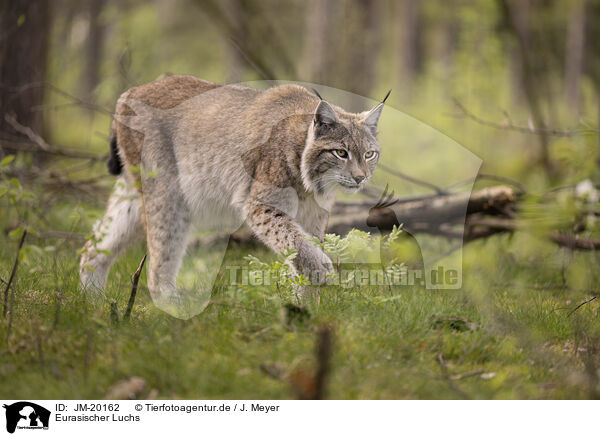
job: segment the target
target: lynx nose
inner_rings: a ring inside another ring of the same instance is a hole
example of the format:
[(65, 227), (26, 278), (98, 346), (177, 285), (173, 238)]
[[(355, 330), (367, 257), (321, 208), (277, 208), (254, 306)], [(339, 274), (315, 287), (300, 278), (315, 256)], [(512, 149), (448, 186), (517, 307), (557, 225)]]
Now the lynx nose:
[(360, 184), (365, 178), (365, 176), (361, 175), (357, 175), (359, 176), (353, 176), (353, 178), (356, 183), (356, 184)]

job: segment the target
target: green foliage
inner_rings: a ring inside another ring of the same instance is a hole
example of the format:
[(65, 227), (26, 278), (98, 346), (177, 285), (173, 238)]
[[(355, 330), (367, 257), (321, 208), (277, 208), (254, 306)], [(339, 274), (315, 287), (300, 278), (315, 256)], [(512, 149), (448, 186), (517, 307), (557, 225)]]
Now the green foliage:
[[(463, 290), (431, 291), (418, 286), (359, 286), (360, 263), (378, 263), (382, 251), (388, 254), (381, 272), (406, 274), (406, 258), (397, 247), (403, 237), (401, 227), (382, 237), (355, 230), (345, 237), (329, 234), (316, 243), (331, 257), (337, 272), (350, 267), (340, 287), (323, 287), (320, 298), (305, 304), (310, 318), (300, 323), (285, 322), (281, 313), (307, 279), (291, 274), (292, 251), (275, 257), (267, 251), (232, 248), (230, 257), (257, 273), (244, 284), (218, 283), (204, 312), (187, 322), (171, 318), (152, 306), (143, 278), (130, 324), (114, 325), (110, 319), (110, 300), (116, 301), (121, 314), (129, 297), (132, 276), (145, 250), (138, 246), (119, 260), (111, 274), (105, 298), (91, 299), (77, 291), (78, 260), (84, 240), (99, 241), (89, 230), (102, 213), (105, 194), (113, 182), (102, 162), (78, 167), (70, 160), (48, 158), (41, 173), (33, 175), (30, 155), (5, 155), (0, 162), (0, 283), (6, 282), (14, 263), (18, 241), (26, 229), (29, 235), (19, 255), (19, 269), (13, 285), (16, 300), (10, 337), (6, 320), (0, 320), (0, 395), (6, 398), (103, 398), (109, 386), (131, 375), (143, 376), (160, 398), (291, 398), (290, 387), (261, 373), (261, 364), (278, 363), (289, 373), (311, 359), (317, 327), (324, 322), (335, 326), (335, 346), (329, 390), (331, 398), (585, 398), (599, 391), (590, 375), (597, 373), (600, 338), (598, 282), (597, 254), (567, 251), (546, 240), (549, 232), (569, 232), (584, 223), (584, 237), (599, 237), (598, 202), (590, 192), (575, 196), (572, 186), (586, 179), (598, 183), (597, 73), (581, 76), (581, 105), (576, 109), (562, 100), (565, 61), (535, 45), (535, 56), (545, 56), (549, 68), (537, 68), (536, 80), (544, 83), (540, 106), (548, 128), (569, 129), (575, 134), (549, 137), (549, 154), (559, 173), (551, 182), (539, 164), (540, 136), (511, 130), (508, 125), (530, 126), (530, 106), (524, 95), (515, 41), (505, 30), (497, 3), (466, 1), (449, 8), (442, 2), (420, 2), (423, 64), (409, 74), (398, 71), (404, 55), (398, 46), (398, 13), (380, 13), (378, 27), (381, 32), (372, 83), (357, 84), (372, 98), (394, 89), (388, 104), (416, 118), (383, 115), (380, 135), (383, 164), (446, 187), (449, 170), (461, 163), (461, 155), (445, 149), (442, 156), (425, 153), (450, 138), (483, 159), (482, 172), (512, 177), (527, 185), (529, 192), (520, 199), (517, 224), (521, 230), (468, 244), (463, 253)], [(82, 109), (66, 94), (47, 90), (45, 118), (49, 143), (105, 155), (112, 109), (119, 94), (131, 86), (152, 80), (166, 72), (189, 74), (217, 82), (261, 79), (251, 59), (233, 62), (239, 54), (200, 2), (176, 0), (166, 14), (153, 3), (107, 4), (101, 16), (106, 28), (98, 85), (86, 99), (99, 107)], [(303, 42), (305, 3), (297, 1), (284, 11), (274, 3), (249, 2), (246, 35), (271, 65), (283, 65), (280, 43), (295, 64), (276, 78), (312, 80), (304, 72), (314, 62)], [(86, 12), (73, 6), (72, 14), (55, 14), (46, 82), (79, 97), (86, 68)], [(561, 57), (570, 2), (537, 2), (529, 14), (532, 45), (541, 37), (552, 39)], [(198, 286), (214, 259), (207, 248), (190, 255), (179, 279), (187, 287)], [(344, 15), (327, 24), (344, 48), (353, 48), (351, 34), (363, 37), (351, 18), (358, 15), (343, 4)], [(377, 171), (374, 180), (401, 195), (429, 195), (429, 190)], [(81, 175), (100, 178), (101, 192), (83, 200), (68, 195)], [(362, 59), (341, 51), (327, 61), (351, 78), (360, 64), (347, 69), (346, 60)], [(451, 98), (456, 98), (478, 116), (498, 125), (496, 129), (471, 120), (458, 111)], [(59, 181), (73, 183), (58, 194), (47, 187), (50, 172), (65, 176)], [(313, 80), (344, 89), (348, 83), (333, 73), (329, 81), (314, 75)], [(454, 328), (457, 319), (476, 328)], [(586, 66), (594, 66), (599, 58), (588, 56)], [(444, 135), (428, 135), (430, 125)], [(449, 378), (440, 369), (440, 355)], [(270, 278), (258, 286), (252, 280)], [(61, 239), (62, 232), (76, 239)], [(476, 188), (490, 183), (478, 180)]]
[[(499, 248), (488, 255), (496, 259), (497, 269), (478, 272), (481, 247), (473, 246), (466, 251), (469, 282), (461, 292), (426, 291), (415, 287), (386, 288), (364, 287), (359, 293), (341, 288), (322, 288), (320, 300), (307, 305), (311, 318), (291, 325), (279, 313), (290, 295), (282, 286), (281, 295), (268, 287), (257, 286), (216, 288), (206, 311), (188, 322), (171, 318), (154, 307), (146, 292), (143, 278), (130, 324), (113, 325), (110, 321), (109, 299), (115, 299), (122, 314), (129, 296), (131, 272), (136, 269), (142, 250), (136, 249), (118, 262), (109, 280), (108, 299), (95, 303), (77, 291), (77, 262), (73, 248), (66, 247), (39, 257), (37, 273), (18, 273), (14, 323), (8, 347), (0, 365), (0, 395), (6, 398), (103, 398), (109, 386), (131, 375), (142, 376), (161, 398), (289, 398), (293, 395), (289, 385), (264, 375), (260, 365), (277, 363), (289, 372), (312, 360), (316, 327), (325, 321), (335, 326), (335, 346), (329, 390), (331, 398), (583, 398), (588, 394), (587, 381), (582, 363), (586, 358), (581, 346), (584, 330), (591, 342), (600, 336), (597, 327), (598, 305), (593, 302), (568, 315), (582, 299), (565, 290), (547, 291), (522, 287), (506, 293), (507, 288), (490, 288), (489, 271), (496, 271), (491, 279), (515, 281), (513, 270), (501, 266), (509, 261)], [(294, 254), (286, 253), (272, 262), (260, 261), (269, 254), (262, 251), (246, 256), (253, 268), (279, 270)], [(456, 319), (478, 325), (475, 329), (440, 328), (440, 320)], [(12, 262), (10, 251), (4, 251), (0, 260), (0, 276), (5, 276)], [(441, 353), (452, 380), (448, 382), (441, 375), (438, 357)], [(0, 337), (7, 337), (5, 321), (0, 322)], [(475, 285), (476, 278), (487, 284), (486, 289)], [(234, 257), (241, 258), (245, 252), (235, 252)]]

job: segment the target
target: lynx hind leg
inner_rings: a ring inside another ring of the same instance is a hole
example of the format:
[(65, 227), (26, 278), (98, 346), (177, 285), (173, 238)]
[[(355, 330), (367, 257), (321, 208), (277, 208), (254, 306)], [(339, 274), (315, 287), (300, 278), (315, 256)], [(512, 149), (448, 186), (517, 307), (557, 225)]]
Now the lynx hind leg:
[(189, 302), (185, 302), (186, 292), (177, 288), (176, 279), (186, 251), (191, 225), (190, 213), (180, 193), (165, 192), (152, 195), (145, 189), (144, 194), (144, 211), (149, 258), (148, 279), (148, 285), (151, 296), (155, 304), (171, 315), (186, 319), (185, 310), (193, 310), (193, 307), (189, 307)]
[(143, 233), (141, 218), (141, 198), (139, 194), (125, 177), (121, 176), (117, 180), (114, 190), (109, 199), (108, 206), (104, 216), (94, 227), (94, 237), (85, 244), (80, 264), (80, 286), (82, 290), (98, 292), (104, 290), (111, 266), (119, 255), (140, 238)]

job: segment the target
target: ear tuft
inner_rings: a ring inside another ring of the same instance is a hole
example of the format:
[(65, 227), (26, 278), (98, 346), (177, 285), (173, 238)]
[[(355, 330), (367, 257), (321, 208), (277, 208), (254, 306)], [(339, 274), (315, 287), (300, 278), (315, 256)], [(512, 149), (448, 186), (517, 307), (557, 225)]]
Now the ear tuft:
[(385, 103), (391, 93), (392, 89), (390, 89), (387, 93), (385, 97), (384, 98), (381, 103), (383, 103), (381, 104)]

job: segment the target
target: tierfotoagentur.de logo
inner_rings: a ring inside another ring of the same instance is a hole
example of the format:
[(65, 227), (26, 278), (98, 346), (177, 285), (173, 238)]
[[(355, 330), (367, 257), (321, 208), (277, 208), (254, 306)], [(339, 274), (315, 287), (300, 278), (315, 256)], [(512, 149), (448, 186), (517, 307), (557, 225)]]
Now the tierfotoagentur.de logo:
[(4, 404), (6, 419), (6, 430), (12, 434), (18, 429), (20, 430), (24, 429), (29, 430), (42, 429), (47, 430), (49, 427), (49, 423), (51, 412), (43, 407), (31, 402), (21, 401), (8, 405)]

